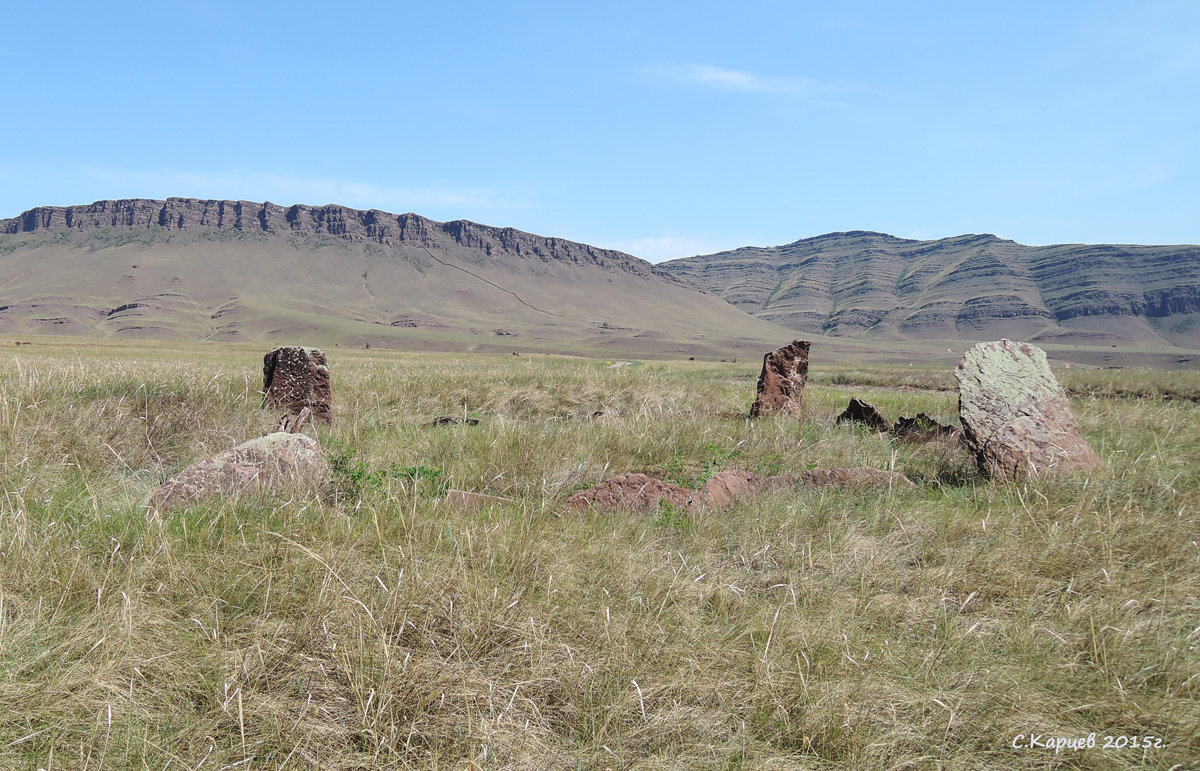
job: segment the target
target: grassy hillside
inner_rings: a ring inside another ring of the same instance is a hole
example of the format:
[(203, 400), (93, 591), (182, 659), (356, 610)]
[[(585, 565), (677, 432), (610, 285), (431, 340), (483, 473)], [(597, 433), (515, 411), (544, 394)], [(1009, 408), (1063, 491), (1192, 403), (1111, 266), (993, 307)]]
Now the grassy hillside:
[(787, 342), (790, 331), (749, 316), (629, 255), (567, 241), (466, 222), (436, 223), (420, 217), (328, 207), (281, 207), (270, 204), (172, 199), (98, 202), (87, 207), (47, 207), (0, 223), (0, 332), (18, 335), (87, 335), (119, 338), (227, 341), (272, 341), (432, 350), (726, 357)]
[(815, 340), (827, 352), (881, 362), (954, 363), (968, 339), (1031, 338), (1063, 360), (1098, 366), (1199, 367), (1200, 254), (1192, 247), (1026, 247), (986, 236), (920, 243), (872, 233), (833, 234), (772, 249), (749, 248), (655, 266), (629, 255), (560, 239), (462, 221), (437, 223), (415, 215), (350, 209), (172, 198), (105, 201), (77, 207), (41, 207), (0, 223), (0, 332), (28, 339), (35, 336), (292, 344), (494, 353), (537, 352), (609, 357), (752, 359), (799, 336)]
[[(1200, 381), (1194, 373), (1065, 372), (1081, 427), (1107, 465), (1091, 475), (1008, 486), (984, 482), (954, 448), (905, 445), (832, 422), (851, 394), (864, 396), (891, 416), (922, 411), (952, 422), (956, 405), (943, 368), (813, 367), (805, 420), (742, 420), (753, 394), (756, 363), (662, 362), (608, 369), (603, 361), (536, 356), (459, 357), (358, 350), (332, 351), (335, 423), (314, 430), (338, 471), (332, 485), (309, 498), (245, 497), (160, 516), (142, 505), (159, 482), (185, 465), (264, 431), (276, 417), (258, 410), (261, 356), (239, 346), (114, 345), (10, 348), (0, 387), (0, 768), (907, 768), (943, 764), (961, 768), (1186, 768), (1200, 755), (1200, 552), (1195, 543), (1200, 492)], [(863, 465), (902, 470), (920, 484), (917, 492), (781, 491), (721, 513), (573, 514), (562, 506), (571, 492), (623, 471), (641, 471), (694, 486), (719, 468), (796, 473), (812, 466)], [(438, 496), (445, 485), (514, 497), (512, 505), (473, 513), (448, 508)], [(1099, 737), (1097, 749), (1013, 750), (1013, 737), (1033, 732), (1049, 737)], [(1152, 737), (1153, 749), (1101, 749), (1105, 735)], [(425, 426), (439, 415), (479, 417), (477, 426)]]
[(1093, 345), (1166, 344), (1200, 350), (1200, 246), (1064, 245), (1030, 247), (985, 234), (926, 241), (903, 239), (884, 234), (859, 231), (829, 234), (775, 247), (751, 247), (671, 261), (659, 266), (714, 293), (747, 312), (801, 332), (895, 339), (1031, 339), (1036, 342)]

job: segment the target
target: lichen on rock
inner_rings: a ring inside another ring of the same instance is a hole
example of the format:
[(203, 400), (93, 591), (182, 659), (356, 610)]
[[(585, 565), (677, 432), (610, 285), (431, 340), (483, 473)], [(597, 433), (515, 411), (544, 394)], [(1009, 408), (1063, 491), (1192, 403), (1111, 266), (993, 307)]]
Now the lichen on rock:
[(250, 492), (310, 488), (327, 481), (329, 468), (315, 440), (305, 435), (277, 432), (248, 441), (232, 449), (189, 466), (161, 486), (150, 499), (150, 505), (161, 510), (172, 508), (210, 497), (229, 496)]
[(1100, 458), (1081, 435), (1065, 395), (1050, 368), (1044, 351), (1030, 344), (1002, 340), (978, 344), (967, 351), (955, 371), (959, 386), (959, 410), (964, 442), (975, 457), (977, 468), (986, 477), (1009, 480), (1047, 473), (1064, 473), (1090, 468), (1100, 463)]

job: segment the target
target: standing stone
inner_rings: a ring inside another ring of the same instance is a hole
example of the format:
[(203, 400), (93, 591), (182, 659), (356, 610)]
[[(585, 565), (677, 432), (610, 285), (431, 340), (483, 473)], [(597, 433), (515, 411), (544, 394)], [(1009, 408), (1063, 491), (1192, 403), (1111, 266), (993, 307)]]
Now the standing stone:
[(311, 410), (313, 419), (331, 422), (331, 392), (329, 368), (324, 354), (320, 349), (301, 347), (277, 347), (264, 356), (263, 381), (263, 407), (281, 408), (292, 414), (299, 414), (305, 407)]
[(996, 342), (980, 343), (969, 349), (955, 371), (959, 386), (959, 411), (965, 445), (974, 454), (977, 467), (984, 476), (1007, 480), (1048, 473), (1076, 471), (1096, 466), (1101, 460), (1080, 434), (1066, 398), (1048, 364), (1045, 352), (1032, 345), (1003, 340)]
[(783, 412), (800, 418), (803, 393), (807, 377), (810, 342), (797, 340), (764, 356), (763, 367), (757, 385), (757, 397), (751, 408), (750, 418)]

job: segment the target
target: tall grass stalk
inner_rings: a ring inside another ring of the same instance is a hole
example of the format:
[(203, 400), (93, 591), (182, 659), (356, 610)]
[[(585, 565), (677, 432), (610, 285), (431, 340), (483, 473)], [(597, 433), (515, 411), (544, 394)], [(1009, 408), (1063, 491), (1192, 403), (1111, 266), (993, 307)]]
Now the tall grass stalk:
[[(1107, 463), (1091, 475), (1004, 485), (985, 482), (954, 447), (907, 445), (832, 421), (851, 395), (863, 395), (891, 417), (923, 411), (953, 423), (956, 395), (905, 373), (861, 367), (852, 378), (813, 372), (805, 420), (745, 420), (755, 372), (683, 361), (606, 369), (601, 362), (545, 357), (471, 357), (329, 350), (335, 388), (335, 422), (311, 429), (344, 472), (308, 497), (245, 496), (160, 515), (143, 505), (158, 483), (188, 464), (266, 431), (278, 416), (259, 411), (259, 353), (238, 347), (115, 347), (97, 352), (9, 354), (0, 383), (0, 768), (922, 768), (1187, 768), (1200, 756), (1200, 527), (1200, 414), (1192, 402), (1139, 393), (1134, 374), (1072, 401), (1084, 432)], [(818, 490), (781, 492), (696, 518), (566, 511), (570, 493), (620, 472), (640, 471), (695, 486), (722, 467), (775, 474), (833, 465), (895, 467), (919, 483), (917, 492)], [(1016, 734), (1083, 738), (1090, 734), (1161, 738), (1161, 749), (1013, 750)], [(512, 497), (515, 503), (474, 512), (449, 507), (438, 494), (446, 486)], [(478, 418), (479, 425), (426, 425), (440, 415)]]

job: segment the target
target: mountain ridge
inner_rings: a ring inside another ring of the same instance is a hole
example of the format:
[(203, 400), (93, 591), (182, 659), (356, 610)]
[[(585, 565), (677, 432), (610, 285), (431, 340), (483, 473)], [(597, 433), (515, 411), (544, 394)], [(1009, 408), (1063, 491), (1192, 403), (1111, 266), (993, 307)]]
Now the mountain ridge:
[(296, 340), (455, 350), (535, 350), (569, 352), (720, 356), (739, 349), (776, 345), (791, 332), (754, 318), (635, 256), (576, 242), (462, 220), (440, 223), (412, 213), (398, 214), (332, 205), (312, 206), (185, 198), (104, 200), (87, 205), (38, 207), (0, 222), (0, 332), (191, 338), (201, 340)]
[(845, 231), (816, 236), (773, 247), (747, 247), (663, 262), (657, 266), (714, 293), (744, 311), (804, 333), (903, 339), (1009, 337), (1061, 342), (1099, 341), (1152, 342), (1200, 348), (1200, 245), (1077, 245), (1028, 246), (990, 234), (968, 234), (936, 240), (905, 239), (871, 231)]
[(655, 264), (622, 252), (467, 220), (437, 222), (419, 215), (349, 207), (173, 197), (105, 200), (79, 206), (41, 206), (0, 221), (0, 333), (178, 337), (200, 340), (296, 341), (454, 350), (533, 350), (611, 355), (734, 355), (742, 349), (767, 350), (800, 336), (867, 344), (877, 352), (897, 341), (1015, 338), (1069, 346), (1147, 345), (1200, 350), (1200, 246), (1083, 245), (1026, 246), (988, 233), (922, 241), (862, 230), (827, 233), (775, 247), (749, 247)]
[(568, 259), (568, 253), (579, 250), (599, 264), (612, 260), (627, 270), (645, 270), (675, 281), (673, 276), (632, 255), (551, 236), (541, 236), (512, 228), (485, 225), (464, 219), (440, 222), (412, 213), (395, 214), (376, 209), (357, 209), (336, 204), (317, 205), (295, 204), (284, 206), (269, 202), (171, 197), (164, 200), (135, 198), (103, 200), (84, 205), (34, 207), (10, 219), (0, 219), (0, 235), (16, 235), (63, 229), (81, 231), (109, 228), (159, 228), (184, 231), (233, 229), (245, 232), (260, 232), (271, 235), (287, 234), (305, 237), (328, 235), (353, 243), (372, 242), (389, 247), (412, 242), (435, 248), (439, 242), (429, 232), (440, 229), (465, 246), (491, 250), (496, 244), (520, 254), (523, 248), (540, 257), (548, 250), (549, 259)]

